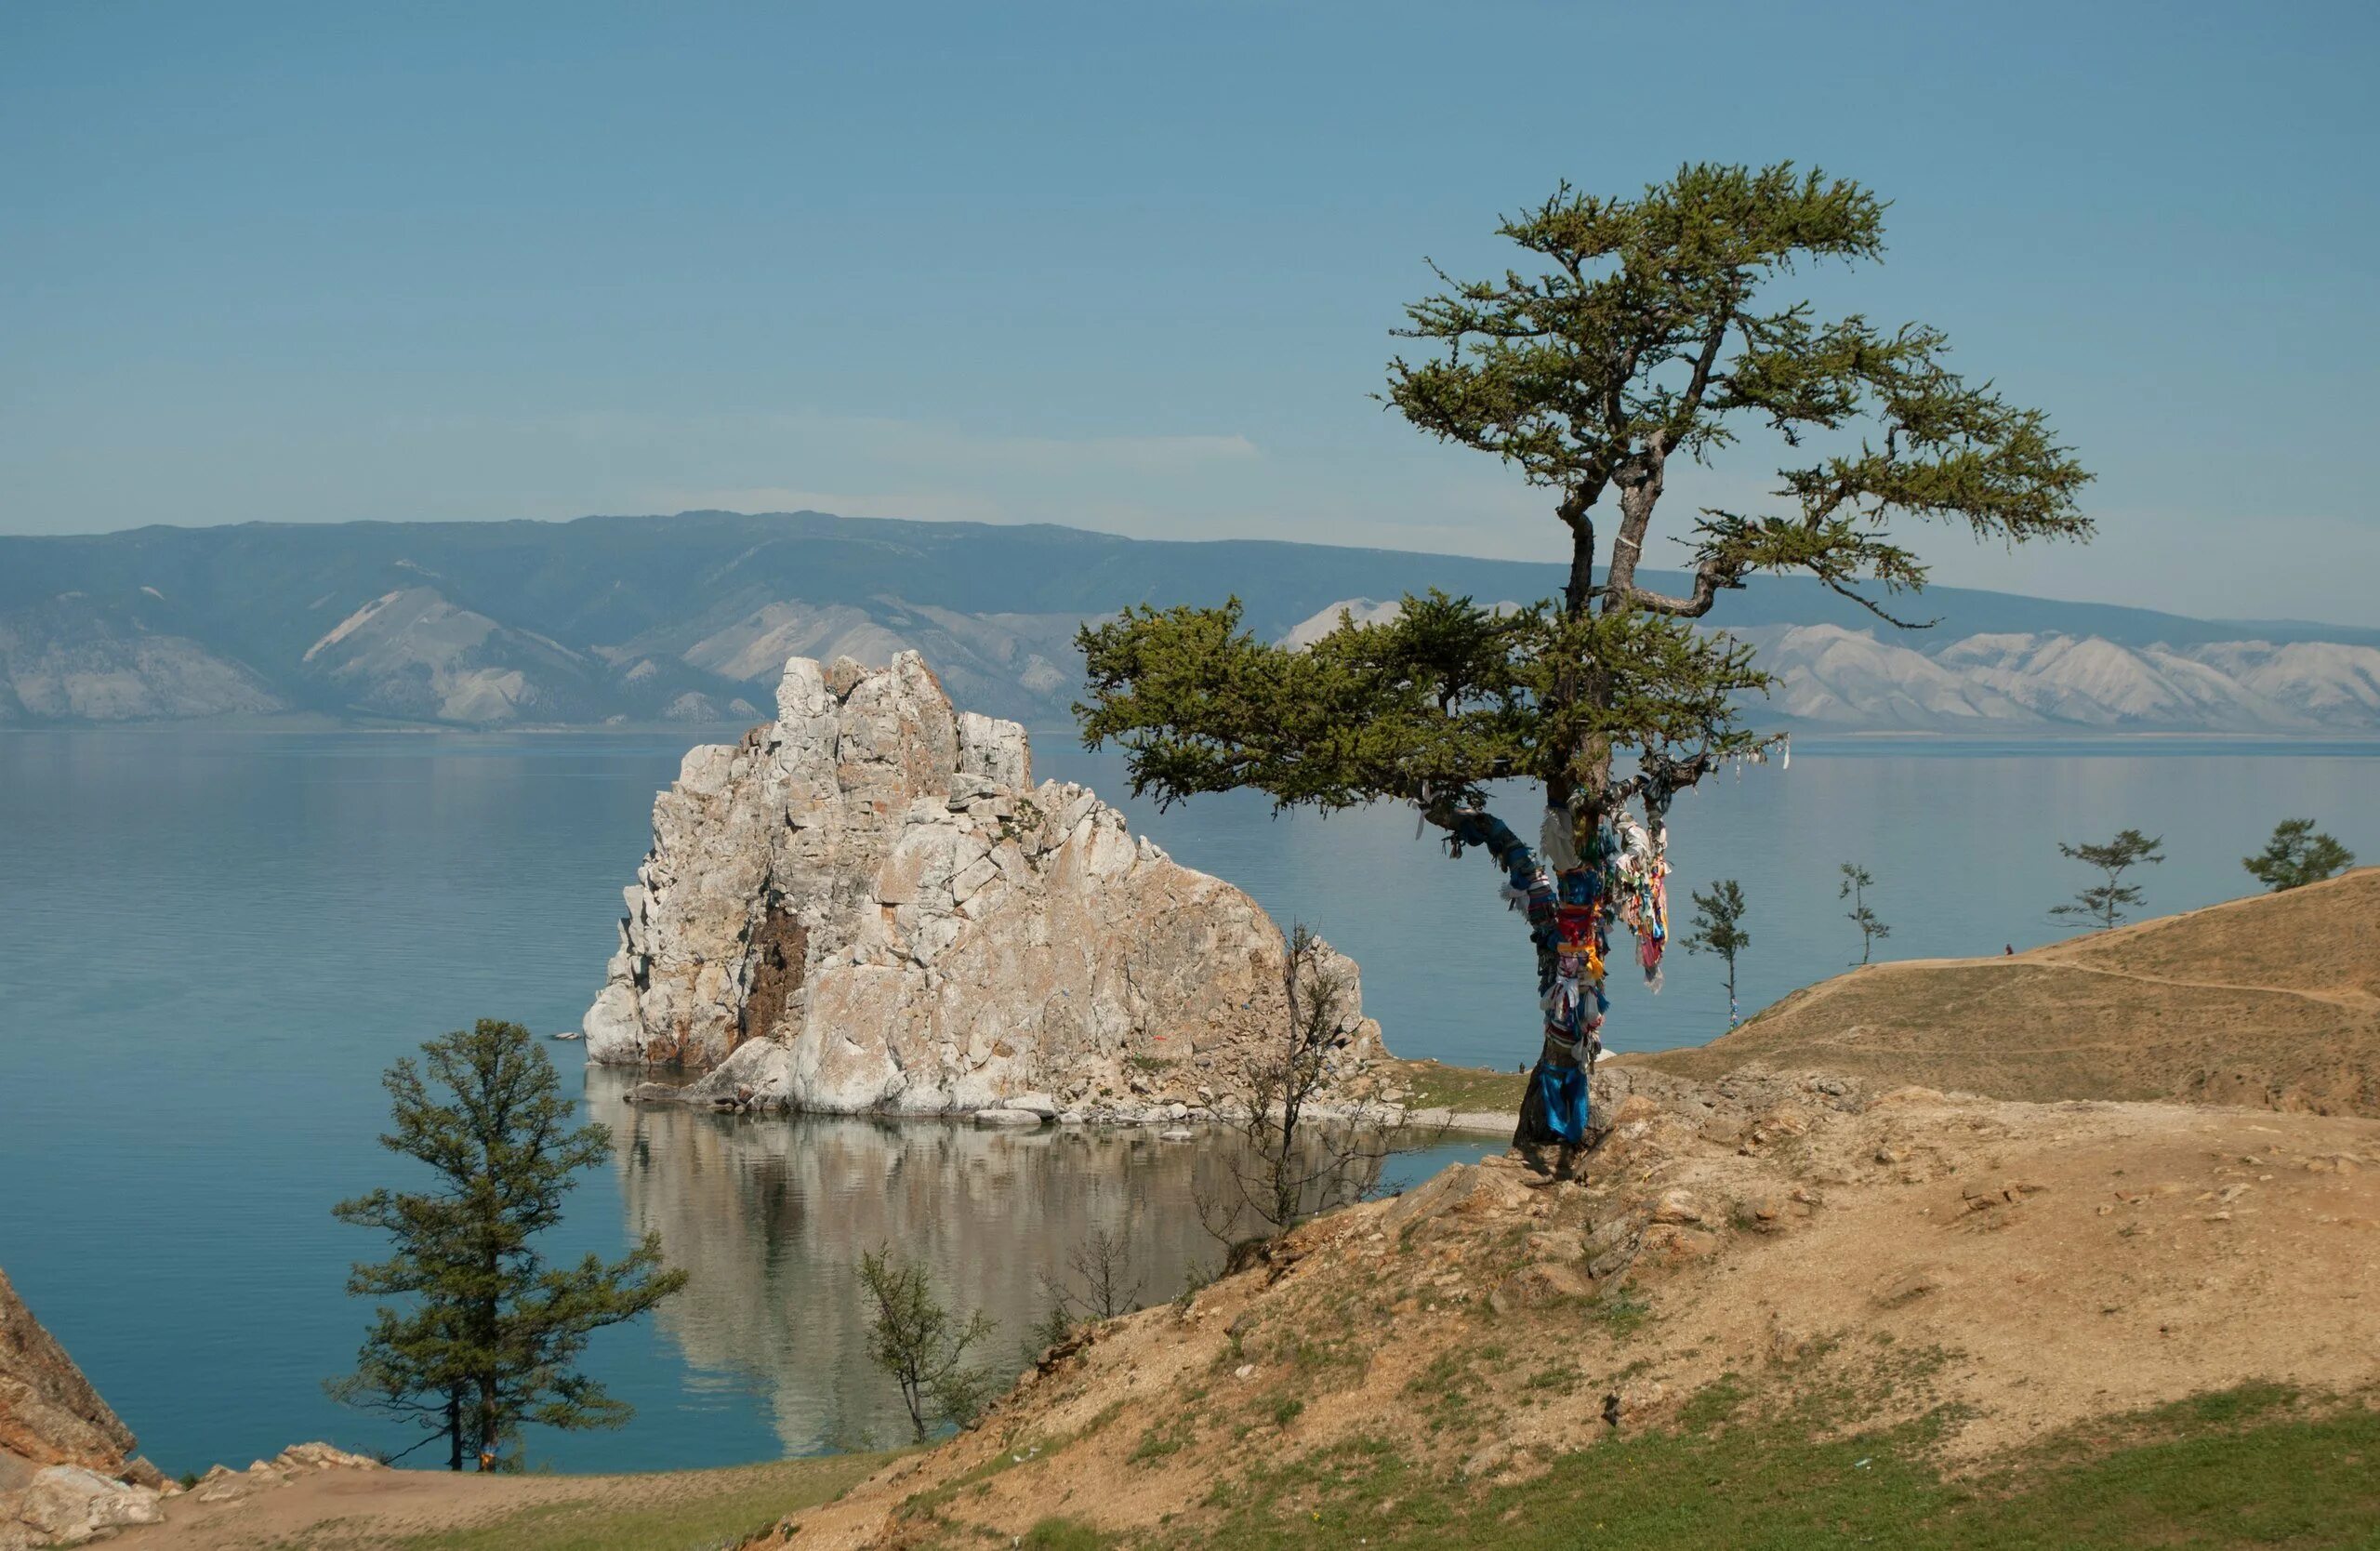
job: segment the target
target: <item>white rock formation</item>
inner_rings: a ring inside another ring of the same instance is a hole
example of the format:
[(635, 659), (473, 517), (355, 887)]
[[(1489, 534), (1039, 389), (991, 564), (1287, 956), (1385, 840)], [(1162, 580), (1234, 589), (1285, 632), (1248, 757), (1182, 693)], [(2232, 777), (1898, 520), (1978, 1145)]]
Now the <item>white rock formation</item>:
[[(998, 1108), (1021, 1094), (1073, 1107), (1227, 1068), (1250, 1040), (1283, 1027), (1282, 935), (1250, 897), (1221, 881), (1179, 866), (1081, 786), (1031, 782), (1030, 750), (1022, 726), (955, 709), (920, 656), (904, 651), (884, 669), (793, 657), (777, 690), (778, 716), (736, 745), (694, 748), (654, 808), (654, 846), (627, 893), (621, 948), (583, 1027), (590, 1062), (683, 1066), (709, 1072), (687, 1096), (831, 1112), (956, 1113)], [(1362, 1017), (1354, 964), (1332, 956), (1350, 993), (1342, 1057), (1356, 1067), (1380, 1051), (1377, 1025)]]

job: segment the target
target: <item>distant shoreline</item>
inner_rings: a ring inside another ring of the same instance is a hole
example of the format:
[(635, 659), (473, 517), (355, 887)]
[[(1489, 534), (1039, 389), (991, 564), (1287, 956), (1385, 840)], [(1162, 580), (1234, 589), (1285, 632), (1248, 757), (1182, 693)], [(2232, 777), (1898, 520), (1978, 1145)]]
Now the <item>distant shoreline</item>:
[[(2014, 754), (2085, 751), (2096, 746), (2111, 746), (2125, 751), (2152, 751), (2163, 746), (2181, 750), (2380, 755), (2380, 733), (2268, 733), (2170, 730), (2075, 729), (1965, 733), (1914, 730), (1807, 730), (1786, 727), (1797, 753), (1820, 756), (1842, 753), (1988, 750)], [(254, 736), (443, 736), (459, 738), (683, 736), (689, 745), (735, 740), (760, 722), (745, 720), (697, 722), (528, 723), (477, 726), (428, 722), (345, 721), (312, 712), (255, 717), (83, 722), (0, 723), (0, 735), (60, 734), (148, 735), (166, 732)], [(1032, 738), (1073, 740), (1078, 731), (1069, 725), (1027, 726)]]

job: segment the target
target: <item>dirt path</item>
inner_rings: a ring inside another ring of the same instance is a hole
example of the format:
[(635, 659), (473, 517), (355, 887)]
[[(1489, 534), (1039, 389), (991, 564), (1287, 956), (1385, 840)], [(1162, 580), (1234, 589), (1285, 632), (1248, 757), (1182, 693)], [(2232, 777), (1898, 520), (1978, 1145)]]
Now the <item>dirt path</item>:
[(604, 1476), (485, 1476), (411, 1469), (330, 1469), (257, 1488), (234, 1501), (206, 1504), (186, 1494), (167, 1501), (165, 1524), (129, 1531), (113, 1544), (137, 1551), (387, 1551), (427, 1545), (506, 1551), (558, 1551), (577, 1547), (658, 1547), (665, 1551), (721, 1543), (752, 1531), (787, 1511), (825, 1501), (882, 1463), (880, 1456), (850, 1456), (700, 1471)]

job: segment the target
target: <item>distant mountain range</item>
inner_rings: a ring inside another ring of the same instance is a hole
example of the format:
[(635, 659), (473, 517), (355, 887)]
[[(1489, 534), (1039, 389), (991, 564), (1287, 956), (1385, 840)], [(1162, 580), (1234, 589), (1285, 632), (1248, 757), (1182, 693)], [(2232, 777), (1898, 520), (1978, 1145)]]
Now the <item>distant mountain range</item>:
[[(923, 650), (959, 704), (1047, 727), (1068, 722), (1080, 675), (1071, 639), (1079, 624), (1131, 603), (1213, 603), (1236, 593), (1252, 630), (1267, 639), (1310, 639), (1347, 607), (1367, 617), (1401, 594), (1433, 586), (1487, 600), (1532, 600), (1559, 590), (1559, 566), (1287, 543), (1145, 541), (1064, 528), (846, 519), (827, 515), (693, 512), (671, 517), (592, 517), (568, 523), (273, 524), (145, 529), (82, 537), (0, 537), (0, 726), (313, 714), (348, 722), (492, 726), (757, 720), (788, 655), (880, 661), (906, 645)], [(2142, 610), (1946, 588), (1924, 595), (1934, 630), (1898, 630), (1802, 577), (1765, 577), (1724, 600), (1718, 624), (1757, 643), (1779, 687), (1760, 714), (1792, 725), (1847, 730), (2359, 733), (2380, 732), (2380, 630), (2287, 622), (2215, 622)]]

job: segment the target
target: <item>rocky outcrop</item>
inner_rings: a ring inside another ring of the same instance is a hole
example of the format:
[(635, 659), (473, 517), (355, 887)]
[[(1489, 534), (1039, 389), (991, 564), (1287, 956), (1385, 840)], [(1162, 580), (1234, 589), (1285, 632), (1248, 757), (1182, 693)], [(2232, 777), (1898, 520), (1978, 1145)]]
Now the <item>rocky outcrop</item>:
[(110, 1474), (122, 1473), (136, 1443), (133, 1434), (105, 1403), (66, 1353), (41, 1325), (0, 1271), (0, 1451), (35, 1466), (71, 1464)]
[[(905, 651), (885, 669), (792, 658), (777, 691), (777, 717), (735, 745), (695, 748), (654, 808), (654, 845), (628, 891), (620, 949), (583, 1027), (590, 1062), (684, 1067), (709, 1073), (687, 1096), (831, 1112), (948, 1113), (999, 1109), (1028, 1097), (1036, 1119), (1164, 1087), (1190, 1096), (1285, 1026), (1282, 935), (1250, 898), (1226, 882), (1179, 866), (1083, 787), (1054, 781), (1033, 785), (1028, 740), (1019, 724), (956, 711), (921, 656)], [(1333, 954), (1329, 970), (1346, 985), (1340, 1057), (1352, 1069), (1379, 1053), (1378, 1026), (1362, 1017), (1355, 965)]]
[(375, 1470), (385, 1468), (379, 1459), (341, 1451), (326, 1443), (316, 1441), (289, 1446), (271, 1461), (256, 1460), (243, 1472), (217, 1464), (196, 1479), (191, 1490), (191, 1500), (201, 1505), (240, 1500), (264, 1489), (288, 1486), (311, 1475), (335, 1469)]
[(130, 1525), (157, 1522), (162, 1481), (154, 1468), (132, 1454), (135, 1438), (0, 1273), (0, 1549), (80, 1544)]
[(107, 1538), (126, 1528), (161, 1522), (164, 1517), (161, 1495), (156, 1490), (113, 1478), (79, 1465), (52, 1465), (40, 1470), (20, 1491), (0, 1493), (0, 1551), (19, 1551), (22, 1548), (74, 1545)]

